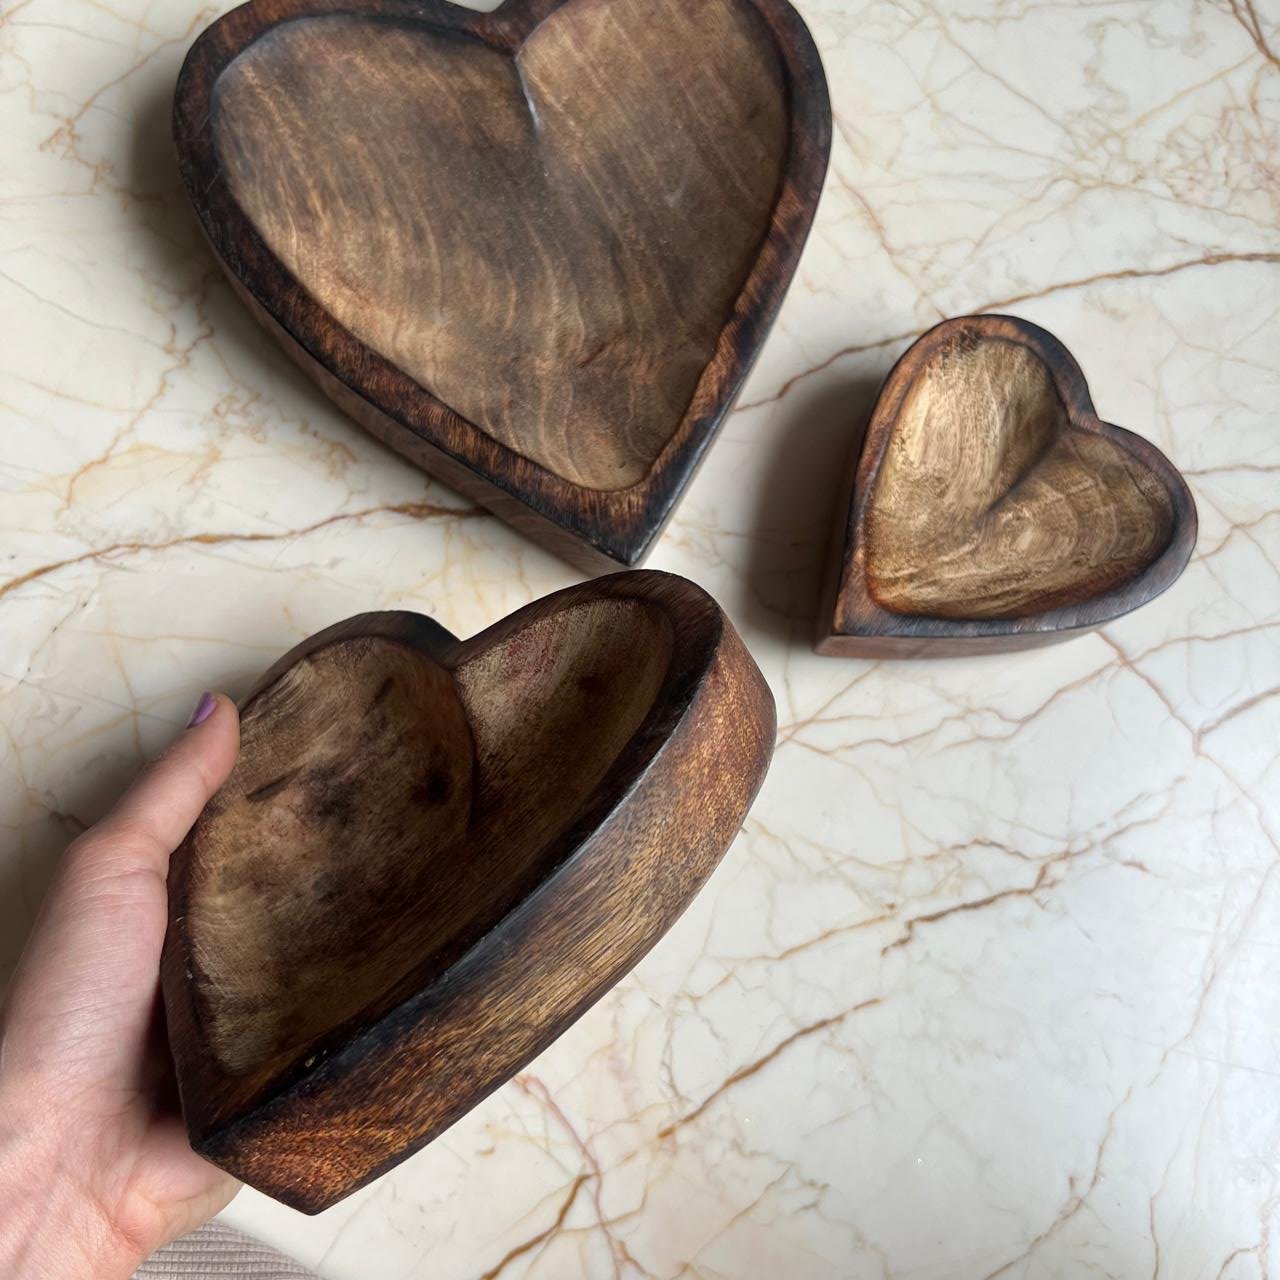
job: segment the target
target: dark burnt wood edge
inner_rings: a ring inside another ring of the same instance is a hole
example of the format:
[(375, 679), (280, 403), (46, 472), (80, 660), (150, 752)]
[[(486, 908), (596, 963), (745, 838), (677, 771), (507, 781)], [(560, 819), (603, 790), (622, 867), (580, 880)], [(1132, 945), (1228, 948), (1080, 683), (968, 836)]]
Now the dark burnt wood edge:
[[(1045, 643), (1082, 634), (1126, 614), (1158, 597), (1180, 577), (1193, 552), (1199, 525), (1194, 499), (1181, 473), (1156, 445), (1131, 431), (1099, 419), (1083, 371), (1068, 348), (1056, 336), (1032, 322), (1008, 315), (978, 314), (944, 320), (927, 331), (903, 353), (884, 380), (839, 509), (817, 621), (815, 651), (830, 656), (853, 656), (854, 646), (865, 639), (868, 656), (926, 656), (935, 650), (922, 644), (919, 654), (872, 653), (875, 641), (991, 640), (990, 653), (1035, 646), (1034, 636), (1043, 635)], [(1027, 346), (1046, 365), (1074, 428), (1107, 435), (1151, 470), (1165, 486), (1173, 509), (1173, 528), (1168, 545), (1138, 576), (1087, 601), (1013, 619), (961, 620), (895, 613), (880, 606), (866, 586), (865, 547), (859, 535), (867, 504), (905, 396), (919, 369), (956, 330), (976, 331), (983, 341), (1005, 341)], [(843, 629), (846, 600), (859, 620), (857, 630)], [(1021, 636), (1029, 637), (1023, 644), (996, 644)], [(976, 647), (953, 652), (980, 652)], [(939, 644), (937, 656), (948, 656)]]
[[(684, 418), (642, 482), (625, 490), (605, 491), (575, 485), (488, 436), (337, 324), (271, 252), (228, 191), (212, 146), (211, 103), (216, 81), (231, 60), (273, 27), (308, 12), (347, 12), (404, 17), (514, 50), (540, 22), (569, 0), (509, 0), (492, 13), (479, 13), (439, 0), (250, 0), (213, 22), (194, 42), (179, 73), (174, 99), (173, 130), (182, 178), (204, 233), (226, 273), (274, 323), (309, 373), (314, 364), (382, 418), (379, 439), (420, 465), (424, 456), (452, 464), (435, 470), (457, 488), (459, 467), (483, 482), (467, 494), (520, 528), (507, 509), (512, 501), (528, 509), (536, 523), (521, 530), (586, 570), (637, 565), (648, 554), (728, 415), (766, 339), (792, 279), (813, 222), (828, 163), (832, 126), (829, 95), (820, 56), (805, 23), (787, 0), (749, 0), (770, 31), (782, 66), (788, 101), (788, 152), (768, 231)], [(586, 544), (587, 556), (579, 556), (545, 528), (546, 524)], [(710, 393), (711, 408), (696, 417), (691, 408)], [(370, 388), (370, 372), (385, 389)], [(350, 385), (360, 380), (373, 396)]]
[[(594, 834), (623, 808), (678, 728), (696, 708), (705, 682), (728, 633), (751, 661), (723, 611), (703, 589), (686, 579), (660, 571), (639, 570), (610, 575), (566, 588), (527, 605), (463, 642), (423, 615), (399, 612), (362, 614), (326, 629), (296, 646), (273, 666), (241, 705), (245, 708), (293, 663), (337, 641), (372, 634), (415, 645), (417, 636), (426, 638), (423, 650), (449, 670), (533, 622), (583, 603), (608, 598), (637, 599), (657, 606), (673, 627), (672, 664), (645, 719), (557, 841), (556, 867), (534, 894), (554, 885), (574, 861), (589, 855)], [(287, 1104), (294, 1095), (337, 1086), (370, 1045), (387, 1043), (381, 1030), (408, 1008), (430, 997), (439, 977), (363, 1026), (354, 1018), (299, 1051), (291, 1065), (275, 1072), (267, 1086), (242, 1105), (238, 1117), (223, 1120), (218, 1084), (225, 1078), (204, 1056), (182, 1055), (185, 1070), (197, 1074), (198, 1094), (180, 1088), (184, 1117), (194, 1149), (211, 1157), (240, 1133), (251, 1131), (255, 1114)], [(189, 864), (178, 852), (171, 873), (169, 930), (162, 961), (164, 995), (170, 1033), (202, 1047), (206, 1043), (191, 982), (187, 936), (175, 926), (186, 913)], [(449, 965), (447, 973), (489, 945), (501, 934), (504, 920)], [(302, 1064), (317, 1055), (322, 1063), (309, 1069)], [(770, 709), (773, 697), (759, 675)]]
[(892, 633), (820, 633), (813, 650), (821, 656), (874, 660), (889, 659), (940, 659), (962, 657), (977, 657), (1016, 652), (1045, 647), (1092, 632), (1101, 624), (1091, 623), (1079, 626), (1054, 630), (1019, 631), (996, 635), (943, 635), (902, 632)]

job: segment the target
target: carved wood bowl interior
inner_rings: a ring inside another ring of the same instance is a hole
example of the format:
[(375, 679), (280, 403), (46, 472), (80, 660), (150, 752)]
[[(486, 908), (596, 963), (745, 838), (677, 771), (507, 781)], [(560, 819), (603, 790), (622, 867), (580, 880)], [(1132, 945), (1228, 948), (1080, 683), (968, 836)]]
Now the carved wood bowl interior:
[(197, 41), (179, 84), (175, 128), (188, 187), (225, 266), (291, 342), (391, 423), (342, 401), (383, 438), (434, 470), (433, 446), (565, 526), (615, 559), (634, 562), (667, 508), (668, 484), (682, 481), (735, 394), (789, 281), (821, 184), (831, 126), (820, 65), (802, 23), (783, 0), (515, 0), (488, 15), (430, 0), (255, 0), (217, 23)]
[(1181, 476), (1154, 446), (1129, 432), (1098, 420), (1078, 365), (1052, 335), (1022, 320), (982, 315), (944, 322), (914, 345), (885, 380), (854, 476), (853, 497), (833, 546), (835, 595), (828, 598), (821, 619), (820, 652), (891, 656), (1027, 647), (1077, 633), (1143, 604), (1170, 584), (1184, 568), (1195, 540), (1195, 506)]
[[(175, 858), (165, 985), (184, 1107), (197, 1148), (259, 1187), (305, 1209), (321, 1208), (432, 1135), (504, 1079), (636, 961), (681, 910), (732, 838), (761, 777), (772, 745), (772, 704), (762, 680), (717, 608), (691, 583), (641, 572), (569, 589), (463, 644), (417, 614), (367, 614), (313, 638), (277, 665), (243, 707), (240, 761)], [(297, 1095), (330, 1099), (320, 1137)], [(520, 921), (540, 898), (550, 919), (531, 933)], [(703, 764), (714, 769), (715, 797), (701, 797)], [(682, 776), (660, 782), (664, 757)], [(483, 1031), (466, 1022), (479, 1010)]]
[(448, 672), (428, 654), (381, 635), (361, 635), (328, 644), (295, 663), (245, 710), (241, 757), (211, 816), (193, 837), (188, 923), (211, 1046), (222, 1068), (240, 1075), (297, 1052), (393, 990), (413, 966), (444, 967), (460, 946), (483, 935), (522, 890), (545, 875), (555, 835), (577, 810), (647, 714), (670, 659), (671, 635), (665, 617), (640, 601), (603, 600), (573, 607)]

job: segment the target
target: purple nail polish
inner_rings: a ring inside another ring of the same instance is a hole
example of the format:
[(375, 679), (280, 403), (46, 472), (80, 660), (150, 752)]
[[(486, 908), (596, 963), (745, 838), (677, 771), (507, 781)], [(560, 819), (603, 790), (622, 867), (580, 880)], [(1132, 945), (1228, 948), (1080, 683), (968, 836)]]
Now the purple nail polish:
[(191, 728), (200, 725), (210, 716), (217, 704), (217, 697), (212, 692), (205, 692), (201, 696), (192, 714), (187, 727)]

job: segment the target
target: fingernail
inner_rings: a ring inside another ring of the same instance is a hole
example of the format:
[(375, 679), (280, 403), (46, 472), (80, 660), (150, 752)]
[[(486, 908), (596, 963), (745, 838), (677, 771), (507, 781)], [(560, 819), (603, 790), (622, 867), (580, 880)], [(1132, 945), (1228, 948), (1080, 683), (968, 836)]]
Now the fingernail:
[(190, 718), (187, 727), (191, 728), (200, 725), (211, 715), (217, 704), (217, 698), (213, 692), (203, 692)]

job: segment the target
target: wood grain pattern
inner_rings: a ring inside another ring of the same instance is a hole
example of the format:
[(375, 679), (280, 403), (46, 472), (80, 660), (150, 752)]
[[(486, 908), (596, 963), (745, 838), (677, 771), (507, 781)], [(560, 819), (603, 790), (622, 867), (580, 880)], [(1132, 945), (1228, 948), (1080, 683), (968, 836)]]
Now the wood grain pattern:
[(186, 921), (209, 1049), (222, 1071), (239, 1076), (296, 1050), (375, 1000), (432, 942), (440, 921), (418, 908), (424, 897), (434, 896), (442, 869), (467, 830), (473, 794), (473, 735), (451, 674), (412, 648), (372, 634), (327, 645), (295, 664), (245, 709), (240, 760), (201, 829), (193, 854), (195, 880)]
[(1069, 637), (1143, 604), (1174, 581), (1188, 560), (1197, 533), (1194, 503), (1178, 471), (1147, 441), (1097, 419), (1082, 373), (1066, 349), (1043, 329), (1010, 317), (984, 316), (947, 321), (917, 341), (889, 375), (875, 408), (832, 550), (833, 566), (819, 620), (818, 652), (838, 655), (917, 656), (1016, 649)]
[(812, 219), (829, 149), (829, 110), (819, 61), (803, 25), (783, 0), (511, 0), (493, 14), (398, 0), (254, 0), (213, 25), (194, 46), (179, 81), (174, 124), (186, 185), (223, 264), (309, 372), (327, 371), (348, 393), (340, 403), (394, 448), (533, 531), (582, 564), (634, 563), (644, 555), (733, 400), (781, 301)]
[(767, 686), (728, 621), (702, 590), (672, 575), (634, 571), (547, 596), (466, 643), (412, 613), (365, 614), (315, 636), (282, 659), (244, 703), (241, 760), (172, 861), (163, 987), (185, 1118), (194, 1148), (262, 1191), (308, 1213), (322, 1209), (408, 1156), (520, 1069), (631, 968), (681, 913), (736, 835), (773, 752), (774, 710)]

